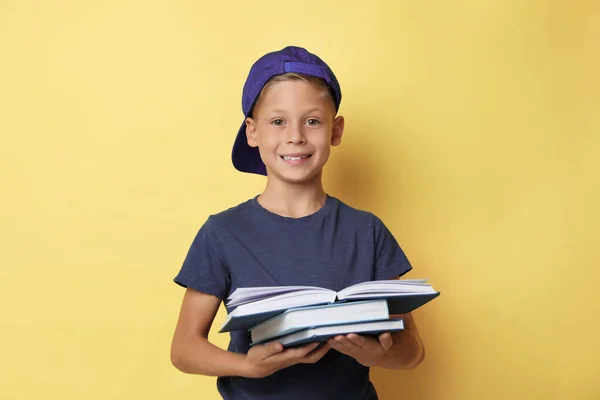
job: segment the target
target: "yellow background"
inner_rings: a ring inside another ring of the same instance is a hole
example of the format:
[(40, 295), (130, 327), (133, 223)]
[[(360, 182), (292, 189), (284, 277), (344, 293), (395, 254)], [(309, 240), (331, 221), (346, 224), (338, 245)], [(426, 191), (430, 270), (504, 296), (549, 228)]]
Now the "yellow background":
[[(600, 399), (599, 261), (600, 147), (600, 4), (596, 1), (363, 1), (243, 2), (161, 1), (1, 1), (0, 8), (1, 251), (0, 256), (0, 399), (218, 399), (213, 378), (181, 375), (169, 362), (169, 345), (183, 291), (172, 282), (193, 237), (207, 216), (260, 193), (265, 179), (235, 172), (229, 158), (233, 138), (241, 122), (241, 89), (251, 63), (261, 54), (291, 44), (305, 46), (323, 57), (335, 71), (343, 87), (342, 113), (348, 120), (343, 145), (335, 150), (325, 175), (328, 192), (357, 207), (374, 211), (391, 228), (416, 268), (410, 277), (429, 277), (443, 296), (415, 313), (427, 351), (427, 360), (415, 371), (372, 371), (382, 399)], [(210, 339), (225, 347), (228, 337), (213, 332)]]

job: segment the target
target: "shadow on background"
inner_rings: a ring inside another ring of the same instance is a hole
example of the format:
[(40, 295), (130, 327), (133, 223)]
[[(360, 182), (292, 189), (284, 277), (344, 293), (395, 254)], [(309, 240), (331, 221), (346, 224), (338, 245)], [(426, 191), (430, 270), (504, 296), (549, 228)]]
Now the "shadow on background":
[[(404, 186), (402, 180), (403, 175), (399, 169), (391, 170), (389, 163), (383, 166), (382, 147), (387, 144), (365, 139), (360, 133), (368, 127), (353, 122), (346, 131), (342, 145), (332, 149), (332, 155), (324, 175), (325, 187), (328, 193), (339, 198), (350, 206), (370, 211), (381, 217), (388, 212), (390, 207), (401, 207), (400, 194)], [(416, 370), (397, 370), (373, 368), (371, 372), (371, 378), (376, 388), (380, 400), (412, 399), (410, 400), (439, 400), (438, 394), (434, 391), (437, 373), (430, 358), (426, 359)], [(415, 310), (415, 319), (428, 354), (434, 353), (437, 349), (428, 346), (423, 334), (428, 328), (418, 321), (428, 320), (426, 314), (433, 310)], [(401, 153), (403, 149), (397, 149), (396, 153)], [(405, 192), (402, 197), (409, 197)], [(423, 318), (419, 318), (421, 313), (424, 313)], [(385, 153), (389, 154), (389, 148)]]
[[(426, 358), (420, 366), (413, 370), (397, 370), (376, 368), (372, 368), (371, 373), (371, 379), (376, 388), (380, 400), (442, 400), (445, 398), (440, 398), (440, 394), (436, 387), (436, 382), (438, 382), (440, 376), (433, 360), (438, 357), (428, 357), (427, 353), (430, 354), (442, 349), (434, 349), (421, 334), (424, 344), (426, 350)], [(426, 327), (421, 324), (422, 318), (419, 318), (419, 311), (415, 311), (415, 320), (420, 331), (426, 330)]]
[(331, 157), (324, 170), (324, 186), (329, 194), (338, 197), (344, 202), (351, 206), (358, 208), (376, 212), (382, 204), (377, 204), (386, 199), (385, 188), (382, 184), (382, 168), (378, 164), (377, 143), (371, 143), (359, 134), (365, 129), (358, 125), (346, 128), (341, 146), (332, 148)]

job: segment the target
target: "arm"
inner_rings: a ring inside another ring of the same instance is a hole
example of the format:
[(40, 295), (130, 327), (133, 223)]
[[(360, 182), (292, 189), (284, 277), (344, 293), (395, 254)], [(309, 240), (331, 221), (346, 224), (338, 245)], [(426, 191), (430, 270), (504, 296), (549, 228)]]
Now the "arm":
[[(387, 351), (378, 366), (383, 368), (398, 369), (412, 369), (417, 367), (424, 360), (425, 354), (424, 346), (422, 342), (412, 313), (389, 316), (392, 318), (403, 318), (405, 327), (404, 331), (395, 332), (391, 334), (392, 345)], [(394, 280), (399, 279), (395, 276)]]
[(221, 300), (214, 296), (202, 293), (188, 288), (185, 293), (171, 346), (171, 361), (176, 368), (185, 373), (215, 376), (240, 376), (245, 374), (241, 367), (243, 363), (244, 355), (226, 351), (212, 344), (208, 340), (209, 331), (220, 304)]
[(378, 366), (383, 368), (400, 369), (411, 369), (415, 368), (423, 361), (425, 354), (425, 350), (416, 326), (412, 313), (399, 315), (392, 316), (396, 318), (404, 318), (405, 330), (390, 334), (392, 343), (390, 347), (380, 361)]
[(299, 363), (315, 363), (329, 350), (329, 346), (324, 346), (317, 348), (318, 343), (309, 344), (298, 348), (284, 350), (282, 345), (278, 341), (252, 347), (247, 355), (224, 350), (214, 345), (208, 341), (208, 333), (219, 307), (221, 300), (217, 297), (188, 288), (185, 293), (171, 347), (171, 361), (176, 368), (185, 373), (213, 376), (239, 376), (253, 378), (268, 376), (278, 370)]

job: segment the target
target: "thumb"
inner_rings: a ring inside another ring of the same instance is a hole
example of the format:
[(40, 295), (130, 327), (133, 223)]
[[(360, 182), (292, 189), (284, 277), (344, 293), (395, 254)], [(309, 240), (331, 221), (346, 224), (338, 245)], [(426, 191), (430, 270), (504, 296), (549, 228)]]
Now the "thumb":
[(283, 347), (280, 342), (274, 341), (264, 345), (263, 347), (264, 353), (263, 351), (264, 358), (267, 358), (282, 351)]
[(391, 348), (393, 344), (393, 340), (391, 334), (388, 332), (384, 332), (386, 333), (381, 334), (379, 338), (381, 347), (382, 347), (385, 352), (386, 352)]

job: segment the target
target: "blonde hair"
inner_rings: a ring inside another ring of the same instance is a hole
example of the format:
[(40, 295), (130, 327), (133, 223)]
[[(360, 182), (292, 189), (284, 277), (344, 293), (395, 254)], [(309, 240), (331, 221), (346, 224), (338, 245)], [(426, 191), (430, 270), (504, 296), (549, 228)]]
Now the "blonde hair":
[(292, 81), (303, 81), (313, 85), (323, 90), (331, 100), (335, 110), (337, 108), (335, 104), (335, 95), (333, 91), (329, 86), (324, 79), (314, 76), (296, 73), (283, 73), (285, 74), (276, 75), (268, 80), (263, 87), (256, 100), (255, 105), (262, 96), (265, 91), (273, 84), (277, 82)]

